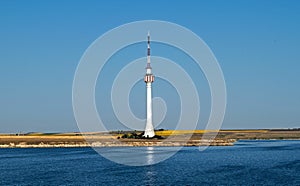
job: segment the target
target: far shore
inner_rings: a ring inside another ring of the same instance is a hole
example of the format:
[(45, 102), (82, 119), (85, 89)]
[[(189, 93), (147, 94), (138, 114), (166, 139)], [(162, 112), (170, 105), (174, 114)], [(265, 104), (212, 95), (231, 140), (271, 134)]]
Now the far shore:
[[(161, 138), (147, 139), (136, 139), (135, 134), (141, 134), (141, 131), (118, 131), (106, 132), (84, 133), (37, 133), (15, 134), (0, 134), (0, 148), (48, 148), (71, 147), (130, 147), (153, 146), (222, 146), (232, 146), (236, 141), (241, 140), (300, 140), (300, 129), (258, 129), (252, 130), (222, 130), (218, 131), (210, 130), (159, 130), (155, 133)], [(124, 139), (124, 135), (129, 136)]]

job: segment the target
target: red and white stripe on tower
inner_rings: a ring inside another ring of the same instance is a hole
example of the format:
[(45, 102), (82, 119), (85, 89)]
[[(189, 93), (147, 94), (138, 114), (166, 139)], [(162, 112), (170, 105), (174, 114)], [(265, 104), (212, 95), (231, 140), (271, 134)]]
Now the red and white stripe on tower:
[(155, 136), (154, 127), (153, 128), (152, 117), (152, 90), (151, 85), (153, 81), (154, 83), (154, 77), (152, 73), (152, 69), (150, 63), (150, 34), (148, 31), (148, 41), (147, 56), (147, 60), (146, 73), (144, 78), (145, 84), (146, 82), (147, 96), (147, 105), (146, 110), (147, 108), (147, 114), (145, 131), (143, 136), (146, 137), (151, 138)]

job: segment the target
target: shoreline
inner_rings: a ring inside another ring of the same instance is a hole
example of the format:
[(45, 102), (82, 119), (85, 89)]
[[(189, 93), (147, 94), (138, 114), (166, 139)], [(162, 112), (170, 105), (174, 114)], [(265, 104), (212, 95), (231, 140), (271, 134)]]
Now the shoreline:
[[(211, 131), (195, 130), (191, 131), (187, 130), (178, 131), (170, 130), (156, 131), (156, 134), (165, 139), (135, 139), (132, 134), (136, 133), (140, 135), (141, 131), (119, 131), (91, 133), (55, 133), (51, 134), (43, 133), (13, 134), (0, 134), (0, 148), (65, 148), (88, 147), (148, 147), (153, 146), (157, 147), (162, 146), (162, 147), (197, 146), (233, 146), (238, 140), (300, 140), (300, 130), (278, 130), (259, 129), (255, 130), (229, 130)], [(122, 138), (125, 134), (131, 138)], [(203, 140), (202, 137), (205, 134), (206, 136)]]
[(10, 144), (0, 145), (0, 148), (74, 148), (79, 147), (77, 148), (88, 147), (140, 147), (179, 147), (183, 146), (187, 147), (198, 146), (233, 146), (235, 141), (236, 140), (231, 140), (233, 141), (219, 141), (210, 143), (207, 141), (187, 142), (188, 143), (178, 142), (170, 142), (166, 143), (162, 142), (142, 142), (138, 141), (128, 142), (115, 143), (111, 142), (102, 142), (86, 143), (64, 144), (46, 144), (42, 143), (38, 144), (26, 144), (22, 143), (16, 144), (12, 143)]
[[(178, 142), (170, 142), (166, 143), (162, 142), (142, 142), (138, 141), (128, 142), (115, 143), (107, 142), (81, 143), (73, 143), (67, 144), (69, 143), (47, 144), (42, 143), (36, 144), (26, 144), (22, 143), (14, 144), (16, 143), (6, 144), (0, 144), (0, 149), (7, 148), (86, 148), (93, 147), (91, 148), (112, 147), (185, 147), (206, 146), (234, 146), (234, 142), (235, 143), (241, 140), (239, 140), (231, 139), (233, 140), (222, 141), (220, 140), (214, 141), (210, 143), (207, 141), (196, 141), (184, 143)], [(273, 141), (277, 140), (284, 141), (300, 141), (300, 139), (247, 139), (247, 141)]]

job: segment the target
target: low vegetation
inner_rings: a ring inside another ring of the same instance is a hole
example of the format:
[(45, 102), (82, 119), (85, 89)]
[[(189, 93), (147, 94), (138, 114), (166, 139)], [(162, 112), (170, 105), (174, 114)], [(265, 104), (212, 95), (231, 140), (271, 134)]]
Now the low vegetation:
[[(134, 132), (130, 132), (132, 133), (126, 133), (122, 135), (117, 137), (119, 139), (149, 139), (148, 137), (144, 137), (143, 135), (144, 133), (142, 132), (138, 133)], [(164, 139), (162, 136), (156, 135), (155, 136), (150, 139)]]

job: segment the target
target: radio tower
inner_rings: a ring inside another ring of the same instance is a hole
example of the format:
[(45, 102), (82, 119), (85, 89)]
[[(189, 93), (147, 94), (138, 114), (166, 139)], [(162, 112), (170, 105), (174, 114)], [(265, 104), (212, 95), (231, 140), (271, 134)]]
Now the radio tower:
[(153, 81), (154, 83), (154, 77), (152, 73), (152, 69), (150, 65), (150, 34), (148, 31), (148, 42), (147, 59), (146, 74), (144, 78), (145, 84), (146, 82), (147, 96), (147, 111), (146, 126), (145, 131), (143, 136), (149, 138), (151, 138), (155, 136), (154, 127), (153, 128), (152, 117), (152, 90), (151, 86)]

